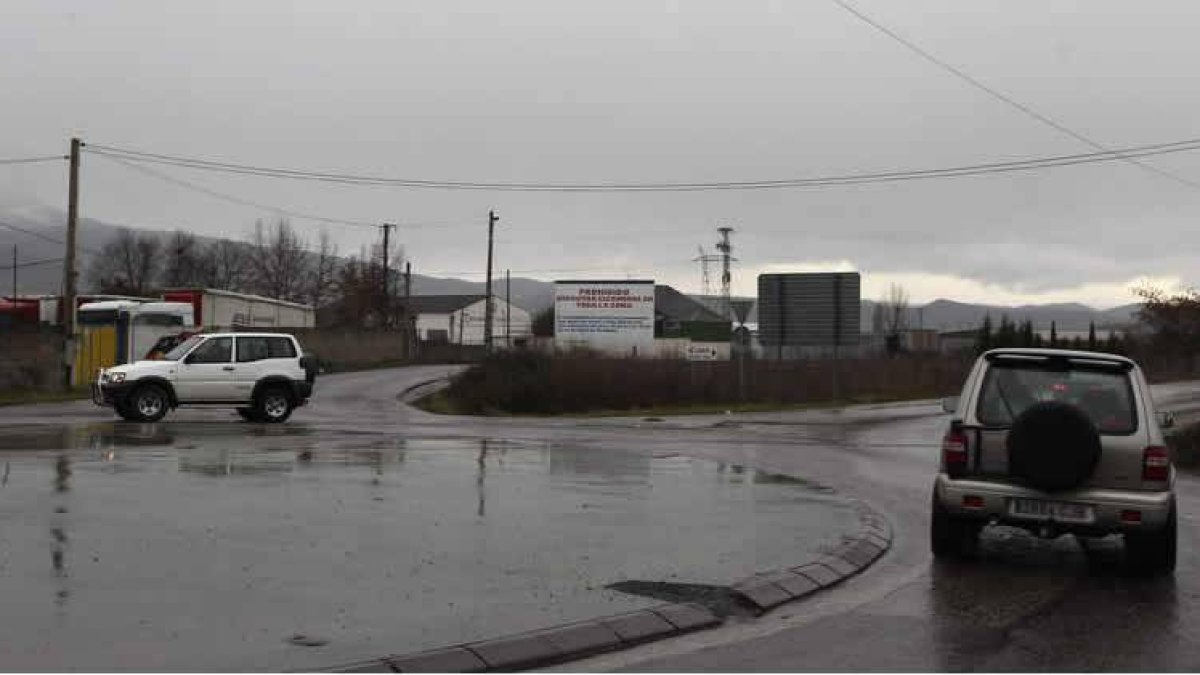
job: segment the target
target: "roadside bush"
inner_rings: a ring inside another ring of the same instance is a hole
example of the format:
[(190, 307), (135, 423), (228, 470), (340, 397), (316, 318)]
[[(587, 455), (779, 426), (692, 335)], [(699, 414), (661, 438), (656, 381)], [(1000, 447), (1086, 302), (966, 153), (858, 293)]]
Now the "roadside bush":
[(1182, 467), (1195, 467), (1200, 464), (1200, 424), (1191, 424), (1167, 434), (1165, 439), (1171, 453), (1172, 460)]
[(844, 360), (836, 364), (837, 387), (835, 392), (835, 364), (831, 361), (752, 361), (745, 364), (745, 398), (741, 396), (736, 362), (691, 362), (676, 360), (616, 359), (589, 353), (576, 353), (554, 357), (539, 353), (519, 352), (492, 356), (458, 375), (444, 394), (453, 408), (465, 413), (559, 414), (604, 410), (614, 411), (697, 406), (727, 406), (741, 403), (786, 405), (843, 401), (854, 402), (942, 396), (957, 393), (971, 362), (957, 358), (923, 358)]

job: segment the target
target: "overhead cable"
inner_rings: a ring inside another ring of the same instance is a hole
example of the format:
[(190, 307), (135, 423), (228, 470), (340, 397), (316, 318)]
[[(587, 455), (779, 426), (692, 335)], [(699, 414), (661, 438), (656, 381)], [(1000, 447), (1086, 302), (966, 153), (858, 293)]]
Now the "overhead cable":
[(69, 160), (69, 156), (63, 155), (57, 156), (45, 156), (35, 157), (13, 158), (0, 158), (0, 165), (9, 165), (39, 163), (62, 161)]
[(316, 181), (344, 184), (433, 189), (541, 192), (672, 192), (831, 187), (835, 186), (981, 175), (1043, 169), (1101, 162), (1126, 161), (1133, 158), (1200, 150), (1200, 138), (1180, 141), (1091, 152), (926, 169), (912, 169), (781, 179), (711, 182), (625, 183), (555, 183), (444, 181), (273, 168), (153, 153), (89, 144), (85, 148), (88, 152), (138, 163), (153, 163), (202, 170), (285, 179)]
[(853, 16), (900, 44), (927, 61), (950, 73), (975, 88), (989, 95), (1035, 120), (1100, 152), (1113, 154), (1111, 159), (1123, 161), (1160, 176), (1190, 187), (1200, 189), (1200, 183), (1147, 163), (1138, 161), (1137, 157), (1143, 156), (1112, 149), (1024, 104), (977, 79), (961, 69), (939, 58), (910, 40), (870, 17), (845, 0), (831, 0)]

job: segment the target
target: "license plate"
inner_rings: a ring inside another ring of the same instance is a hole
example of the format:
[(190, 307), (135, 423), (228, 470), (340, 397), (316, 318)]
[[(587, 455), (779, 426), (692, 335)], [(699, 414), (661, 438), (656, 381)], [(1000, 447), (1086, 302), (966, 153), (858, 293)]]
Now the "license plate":
[(1080, 504), (1028, 499), (1011, 499), (1009, 503), (1010, 515), (1021, 517), (1075, 523), (1091, 523), (1094, 518), (1092, 507)]

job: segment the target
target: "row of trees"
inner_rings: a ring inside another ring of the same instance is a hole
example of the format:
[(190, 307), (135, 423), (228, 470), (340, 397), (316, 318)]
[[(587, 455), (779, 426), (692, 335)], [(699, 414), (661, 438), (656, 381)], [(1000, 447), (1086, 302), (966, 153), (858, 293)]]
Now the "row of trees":
[(1002, 316), (999, 326), (994, 326), (990, 317), (986, 317), (979, 331), (977, 346), (980, 351), (993, 347), (1012, 346), (1057, 346), (1135, 355), (1139, 358), (1182, 359), (1190, 362), (1200, 355), (1200, 293), (1193, 289), (1171, 292), (1151, 287), (1141, 287), (1134, 292), (1144, 301), (1138, 313), (1138, 325), (1120, 334), (1111, 331), (1105, 338), (1098, 337), (1094, 323), (1089, 326), (1088, 336), (1064, 340), (1058, 338), (1056, 326), (1052, 324), (1049, 340), (1042, 340), (1033, 330), (1031, 322), (1017, 324)]
[[(402, 309), (396, 290), (404, 252), (397, 244), (385, 252), (380, 244), (360, 251), (358, 255), (343, 258), (325, 230), (320, 233), (313, 247), (303, 239), (285, 218), (269, 223), (257, 221), (248, 242), (225, 240), (202, 241), (189, 232), (178, 230), (163, 238), (156, 234), (122, 229), (92, 257), (87, 278), (99, 293), (150, 297), (165, 288), (205, 287), (247, 293), (312, 305), (331, 320), (343, 325), (390, 326), (398, 322)], [(388, 263), (390, 282), (385, 293), (384, 270), (385, 255)]]
[(1104, 339), (1098, 338), (1094, 322), (1089, 323), (1088, 337), (1076, 336), (1070, 339), (1058, 337), (1056, 322), (1051, 322), (1050, 335), (1046, 338), (1036, 331), (1031, 320), (1017, 323), (1003, 314), (998, 325), (994, 325), (990, 315), (986, 315), (979, 329), (976, 340), (976, 350), (980, 353), (994, 348), (1011, 347), (1039, 347), (1066, 348), (1113, 353), (1122, 353), (1125, 349), (1125, 341), (1111, 330)]

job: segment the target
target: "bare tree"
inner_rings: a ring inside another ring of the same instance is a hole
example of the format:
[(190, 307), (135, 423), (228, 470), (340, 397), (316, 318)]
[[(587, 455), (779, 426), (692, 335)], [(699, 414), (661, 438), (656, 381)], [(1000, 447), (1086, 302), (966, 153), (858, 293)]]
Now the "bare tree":
[(1183, 355), (1193, 358), (1200, 353), (1200, 292), (1192, 288), (1172, 293), (1148, 285), (1135, 289), (1135, 293), (1142, 298), (1143, 304), (1137, 315), (1141, 323), (1148, 330), (1151, 345), (1162, 354)]
[(888, 353), (893, 355), (901, 351), (901, 335), (908, 327), (909, 299), (908, 293), (902, 286), (893, 283), (889, 286), (888, 295), (879, 303), (882, 308), (883, 325), (885, 333), (885, 342)]
[(201, 266), (200, 285), (210, 288), (234, 291), (249, 291), (247, 282), (248, 274), (249, 245), (225, 239), (220, 239), (209, 244), (203, 251), (201, 258)]
[(251, 272), (252, 285), (257, 292), (268, 297), (299, 302), (307, 300), (305, 287), (309, 272), (309, 259), (304, 243), (286, 219), (279, 219), (273, 225), (265, 226), (261, 220), (257, 221), (252, 245), (253, 265)]
[(167, 287), (185, 287), (200, 284), (204, 275), (204, 263), (201, 246), (193, 234), (177, 229), (168, 239), (166, 243), (163, 258), (162, 284)]
[(313, 262), (308, 292), (310, 304), (317, 308), (322, 307), (329, 303), (335, 296), (335, 281), (334, 277), (337, 270), (337, 245), (333, 244), (327, 231), (322, 229), (319, 236), (316, 257)]
[(884, 333), (884, 326), (885, 322), (884, 317), (884, 307), (882, 302), (877, 302), (873, 304), (871, 317), (872, 325), (872, 332), (878, 335)]
[(146, 233), (135, 235), (130, 228), (121, 228), (113, 238), (103, 246), (98, 255), (93, 256), (89, 274), (94, 285), (103, 293), (139, 296), (147, 295), (151, 291), (159, 265), (160, 240), (156, 236)]

